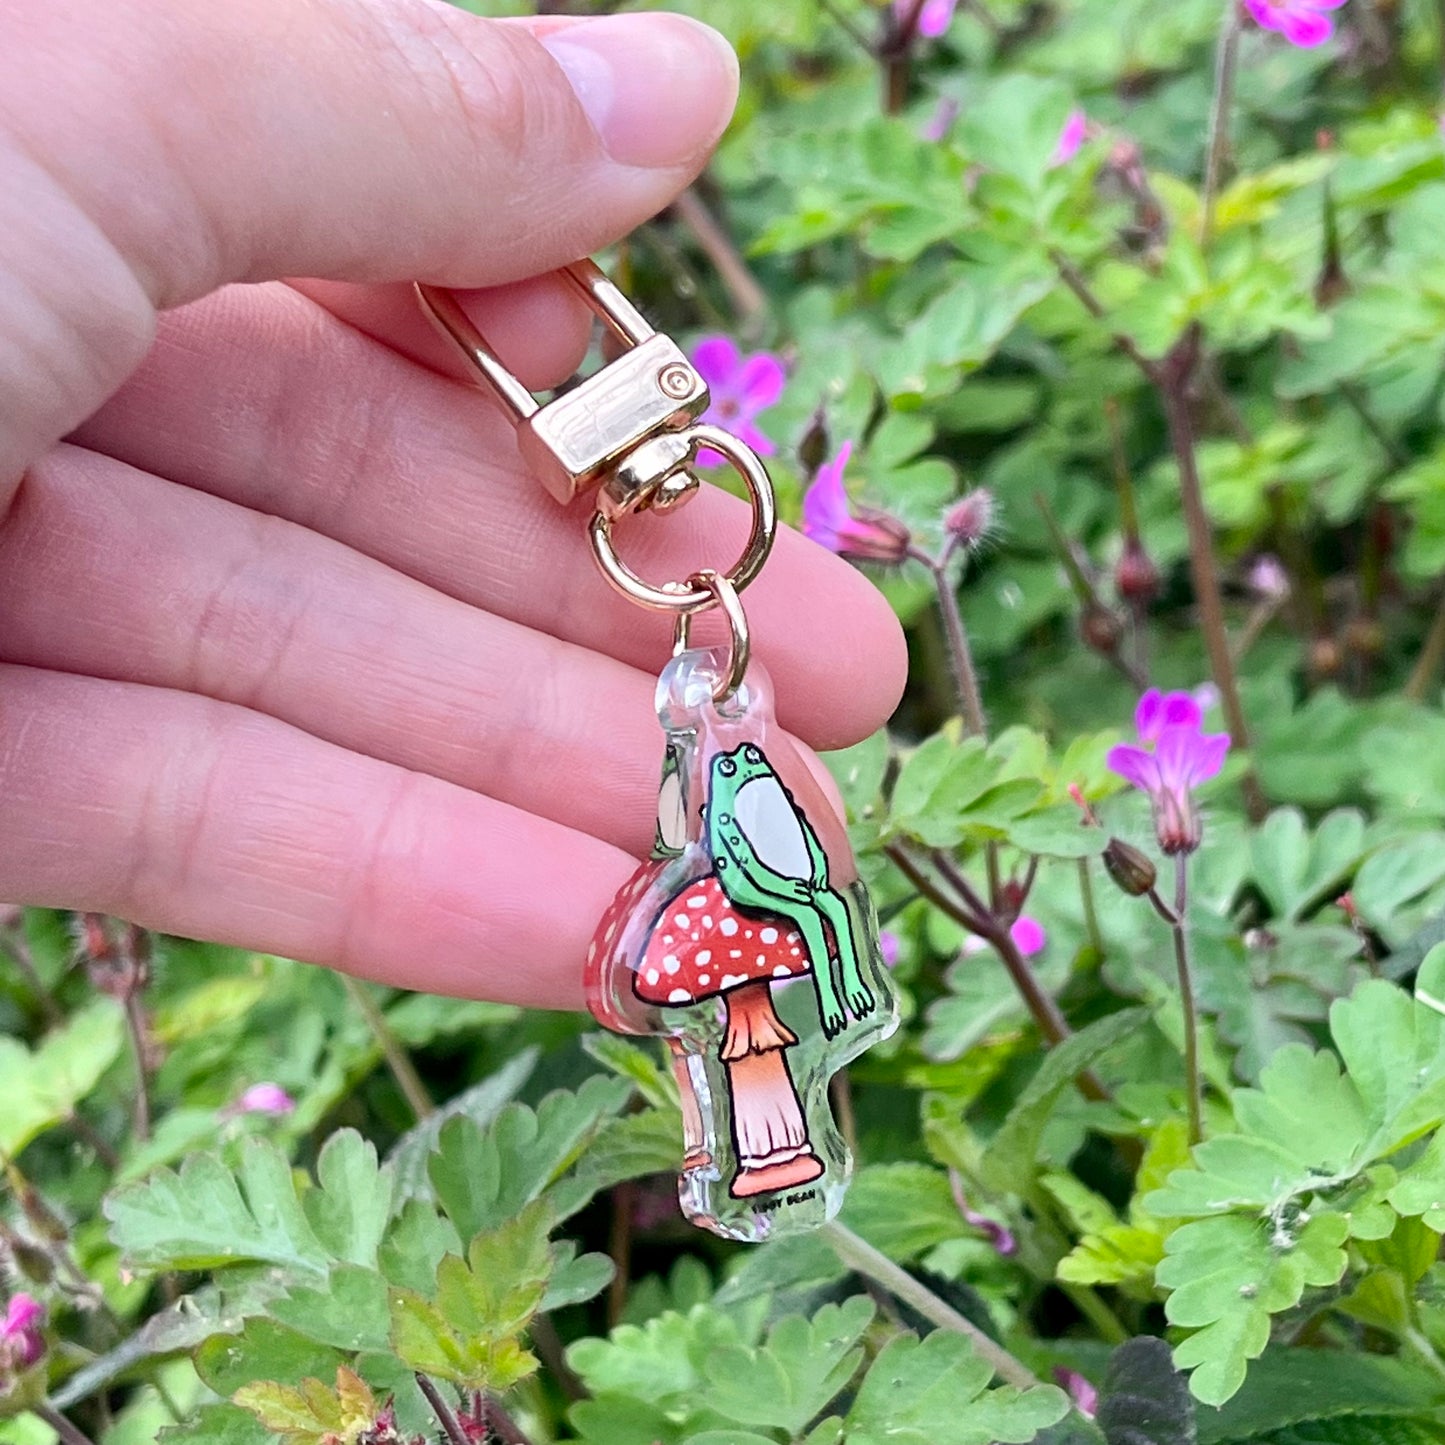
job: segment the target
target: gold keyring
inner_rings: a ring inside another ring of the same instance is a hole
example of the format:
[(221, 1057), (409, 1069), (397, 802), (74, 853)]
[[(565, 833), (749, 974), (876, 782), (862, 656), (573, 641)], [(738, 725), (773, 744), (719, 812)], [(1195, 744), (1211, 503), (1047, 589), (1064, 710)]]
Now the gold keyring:
[[(679, 433), (689, 441), (689, 460), (704, 446), (722, 454), (744, 480), (752, 505), (752, 526), (747, 544), (736, 564), (723, 577), (738, 592), (757, 577), (770, 552), (776, 529), (776, 507), (770, 476), (752, 449), (728, 432), (708, 424), (696, 424)], [(629, 600), (654, 610), (689, 613), (720, 603), (713, 591), (689, 583), (655, 586), (644, 581), (619, 556), (613, 538), (613, 519), (600, 510), (593, 518), (588, 531), (597, 563), (610, 584)]]
[(700, 569), (689, 577), (685, 584), (668, 584), (679, 589), (686, 587), (701, 591), (709, 600), (703, 607), (694, 607), (678, 612), (674, 625), (673, 655), (677, 656), (689, 646), (692, 617), (714, 605), (721, 609), (728, 623), (731, 635), (728, 667), (713, 686), (713, 701), (721, 703), (741, 686), (748, 665), (750, 653), (750, 632), (738, 590), (730, 578), (712, 569)]

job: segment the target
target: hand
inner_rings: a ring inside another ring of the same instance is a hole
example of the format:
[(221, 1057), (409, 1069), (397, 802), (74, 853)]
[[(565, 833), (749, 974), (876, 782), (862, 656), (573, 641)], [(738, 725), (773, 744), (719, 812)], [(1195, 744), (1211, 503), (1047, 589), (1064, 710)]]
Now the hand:
[[(581, 359), (587, 319), (550, 270), (610, 243), (670, 201), (703, 166), (735, 100), (735, 60), (707, 28), (671, 15), (491, 22), (427, 0), (0, 0), (0, 734), (0, 899), (113, 912), (152, 927), (314, 960), (400, 985), (550, 1006), (579, 1006), (581, 963), (593, 924), (650, 840), (660, 743), (650, 696), (670, 625), (617, 599), (593, 570), (581, 507), (562, 511), (522, 469), (509, 424), (481, 393), (454, 380), (450, 358), (413, 309), (407, 278), (485, 290), (467, 303), (514, 369), (535, 386), (561, 380)], [(841, 746), (880, 725), (902, 685), (897, 625), (867, 581), (788, 532), (747, 600), (758, 652), (779, 684), (782, 721), (814, 746)], [(747, 527), (742, 504), (710, 488), (678, 516), (629, 524), (623, 547), (645, 576), (672, 577), (733, 558)]]

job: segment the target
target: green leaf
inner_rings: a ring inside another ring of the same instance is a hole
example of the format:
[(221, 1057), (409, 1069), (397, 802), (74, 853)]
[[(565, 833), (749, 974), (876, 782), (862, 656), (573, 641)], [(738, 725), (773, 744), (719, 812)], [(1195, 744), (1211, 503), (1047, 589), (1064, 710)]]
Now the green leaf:
[(1428, 1227), (1445, 1233), (1445, 1129), (1435, 1134), (1428, 1147), (1404, 1172), (1387, 1196), (1389, 1202), (1400, 1215), (1421, 1216)]
[(896, 1336), (880, 1353), (865, 1377), (846, 1419), (846, 1439), (853, 1445), (988, 1445), (992, 1442), (1020, 1445), (1033, 1440), (1037, 1432), (1061, 1420), (1070, 1408), (1068, 1398), (1055, 1387), (988, 1389), (993, 1370), (957, 1335), (938, 1330), (922, 1340), (907, 1334)]
[(1339, 809), (1325, 816), (1311, 838), (1299, 809), (1277, 809), (1250, 837), (1253, 876), (1276, 919), (1292, 921), (1300, 917), (1307, 908), (1348, 877), (1364, 852), (1365, 819), (1356, 809)]
[(1438, 1421), (1430, 1418), (1415, 1420), (1369, 1415), (1361, 1415), (1322, 1421), (1311, 1421), (1254, 1437), (1253, 1445), (1441, 1445), (1442, 1435)]
[(1112, 1352), (1099, 1395), (1096, 1421), (1110, 1445), (1194, 1445), (1196, 1434), (1196, 1410), (1185, 1379), (1174, 1369), (1169, 1346), (1160, 1339), (1145, 1336), (1129, 1340)]
[(250, 1411), (229, 1403), (205, 1405), (193, 1419), (179, 1425), (168, 1426), (159, 1432), (158, 1445), (271, 1445), (275, 1438)]
[(891, 800), (888, 826), (890, 831), (908, 836), (929, 847), (954, 847), (967, 835), (960, 819), (966, 807), (993, 785), (997, 772), (996, 764), (987, 756), (983, 741), (974, 737), (960, 742), (941, 732), (924, 741), (907, 756), (897, 777)]
[(450, 1119), (441, 1130), (438, 1149), (429, 1162), (429, 1175), (438, 1201), (464, 1239), (502, 1225), (538, 1197), (573, 1163), (602, 1121), (619, 1112), (632, 1087), (625, 1081), (594, 1075), (575, 1093), (557, 1091), (543, 1100), (536, 1111), (520, 1103), (507, 1104), (485, 1130), (466, 1117)]
[[(920, 1163), (902, 1162), (867, 1166), (856, 1174), (842, 1208), (842, 1222), (895, 1260), (912, 1259), (944, 1241), (969, 1233), (954, 1201), (945, 1172)], [(899, 1209), (899, 1200), (908, 1200), (907, 1209)]]
[(1020, 1095), (985, 1155), (982, 1168), (988, 1182), (998, 1192), (1026, 1193), (1039, 1168), (1039, 1142), (1061, 1094), (1072, 1086), (1076, 1078), (1145, 1024), (1148, 1010), (1130, 1009), (1096, 1020), (1048, 1052), (1039, 1068)]
[(331, 1135), (317, 1158), (317, 1188), (302, 1195), (303, 1208), (314, 1234), (331, 1258), (359, 1265), (375, 1266), (378, 1249), (392, 1208), (392, 1171), (379, 1169), (375, 1147), (350, 1128)]
[(247, 1320), (240, 1334), (211, 1336), (195, 1353), (196, 1370), (203, 1382), (219, 1395), (229, 1396), (244, 1385), (265, 1380), (296, 1380), (307, 1375), (330, 1378), (344, 1361), (339, 1351), (313, 1341), (281, 1324), (258, 1316)]
[(314, 1378), (302, 1379), (299, 1390), (269, 1381), (244, 1386), (234, 1394), (234, 1403), (251, 1411), (267, 1428), (306, 1445), (357, 1445), (358, 1437), (375, 1423), (379, 1408), (371, 1391), (355, 1373), (345, 1367), (338, 1367), (334, 1391)]
[(211, 1154), (192, 1155), (178, 1172), (163, 1169), (143, 1181), (122, 1187), (107, 1198), (104, 1207), (114, 1242), (135, 1267), (157, 1269), (216, 1269), (248, 1262), (272, 1263), (298, 1275), (325, 1276), (329, 1260), (327, 1250), (315, 1234), (298, 1197), (288, 1161), (273, 1143), (255, 1136), (243, 1142), (240, 1167), (234, 1174)]
[(0, 1036), (0, 1098), (5, 1102), (0, 1114), (0, 1156), (14, 1158), (39, 1134), (69, 1118), (119, 1056), (125, 1039), (124, 1013), (118, 1003), (110, 999), (96, 998), (41, 1041), (33, 1052), (14, 1037)]
[(1242, 1386), (1248, 1361), (1260, 1355), (1269, 1339), (1269, 1315), (1295, 1306), (1308, 1286), (1329, 1286), (1341, 1279), (1348, 1261), (1342, 1246), (1349, 1229), (1342, 1215), (1326, 1213), (1311, 1218), (1303, 1224), (1270, 1224), (1235, 1215), (1222, 1215), (1183, 1225), (1170, 1236), (1157, 1275), (1158, 1283), (1171, 1290), (1165, 1313), (1171, 1323), (1196, 1330), (1173, 1351), (1177, 1367), (1193, 1370), (1189, 1385), (1194, 1396), (1207, 1404), (1221, 1405)]
[(1352, 1415), (1439, 1415), (1445, 1408), (1445, 1383), (1400, 1360), (1358, 1351), (1296, 1349), (1267, 1351), (1252, 1369), (1243, 1388), (1217, 1412), (1207, 1412), (1201, 1421), (1200, 1445), (1245, 1445), (1270, 1431)]
[(267, 1307), (271, 1317), (308, 1338), (347, 1352), (386, 1349), (389, 1336), (389, 1318), (386, 1281), (376, 1272), (353, 1264), (334, 1267), (322, 1287), (298, 1285)]
[(825, 1305), (810, 1321), (799, 1316), (787, 1316), (772, 1327), (765, 1342), (753, 1348), (741, 1344), (720, 1348), (705, 1362), (705, 1384), (699, 1400), (706, 1407), (739, 1424), (781, 1429), (794, 1438), (834, 1399), (854, 1375), (864, 1355), (858, 1343), (874, 1316), (873, 1304), (867, 1298), (855, 1297), (840, 1305)]

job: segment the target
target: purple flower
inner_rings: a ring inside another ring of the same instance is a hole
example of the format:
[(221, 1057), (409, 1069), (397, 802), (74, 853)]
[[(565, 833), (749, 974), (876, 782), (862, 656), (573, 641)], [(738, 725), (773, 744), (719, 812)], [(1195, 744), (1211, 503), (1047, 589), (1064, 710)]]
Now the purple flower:
[(1279, 558), (1271, 554), (1261, 554), (1250, 564), (1246, 576), (1247, 585), (1262, 601), (1281, 602), (1289, 596), (1291, 589), (1289, 577)]
[(0, 1370), (9, 1371), (29, 1369), (43, 1357), (45, 1350), (43, 1327), (45, 1316), (45, 1307), (27, 1293), (21, 1292), (10, 1298), (0, 1332)]
[(920, 131), (920, 139), (932, 142), (939, 142), (947, 136), (956, 121), (960, 111), (960, 103), (950, 97), (943, 97), (939, 101), (933, 114)]
[(228, 1112), (234, 1114), (262, 1114), (272, 1116), (282, 1116), (291, 1114), (297, 1108), (294, 1099), (276, 1083), (264, 1082), (250, 1086), (230, 1108)]
[(885, 965), (892, 968), (898, 963), (901, 952), (900, 940), (897, 935), (887, 930), (882, 930), (879, 935), (879, 943), (881, 956)]
[[(916, 34), (931, 39), (940, 37), (946, 32), (952, 22), (957, 0), (924, 0), (917, 12)], [(907, 22), (917, 6), (917, 0), (893, 0), (893, 10), (896, 24)]]
[[(777, 446), (756, 426), (756, 418), (780, 399), (786, 380), (785, 370), (777, 357), (765, 351), (744, 357), (730, 337), (719, 335), (701, 339), (691, 352), (692, 363), (710, 389), (710, 405), (701, 419), (733, 433), (760, 455), (772, 455)], [(715, 465), (723, 460), (717, 453), (704, 449), (698, 457), (703, 465)]]
[[(1021, 914), (1010, 927), (1010, 936), (1020, 955), (1026, 959), (1042, 952), (1047, 945), (1048, 937), (1046, 929), (1038, 920), (1026, 914)], [(971, 935), (963, 943), (962, 952), (966, 957), (985, 951), (989, 945), (981, 938)]]
[(1095, 1418), (1098, 1402), (1098, 1391), (1081, 1373), (1057, 1365), (1052, 1372), (1055, 1382), (1066, 1391), (1078, 1412), (1086, 1418), (1091, 1420)]
[(1050, 160), (1051, 167), (1058, 167), (1073, 159), (1078, 153), (1087, 137), (1089, 126), (1086, 114), (1081, 108), (1075, 108), (1069, 115), (1065, 122)]
[(1244, 0), (1248, 11), (1262, 28), (1279, 33), (1290, 43), (1300, 48), (1313, 48), (1330, 39), (1334, 32), (1334, 22), (1325, 12), (1339, 8), (1346, 0)]
[(843, 484), (843, 477), (852, 449), (852, 442), (846, 442), (832, 461), (820, 467), (804, 496), (802, 527), (804, 534), (822, 546), (851, 561), (897, 564), (907, 556), (911, 539), (909, 531), (899, 519), (881, 511), (862, 509), (855, 516)]
[(965, 1222), (974, 1228), (980, 1230), (999, 1255), (1006, 1257), (1013, 1255), (1017, 1249), (1017, 1240), (1008, 1228), (984, 1213), (974, 1210), (970, 1205), (963, 1186), (962, 1178), (956, 1170), (949, 1169), (949, 1180), (954, 1202)]
[(1134, 717), (1140, 744), (1117, 744), (1107, 755), (1107, 766), (1120, 777), (1148, 794), (1152, 804), (1156, 836), (1162, 849), (1168, 854), (1191, 853), (1200, 843), (1201, 824), (1192, 789), (1219, 773), (1231, 742), (1227, 734), (1206, 735), (1201, 731), (1202, 711), (1198, 699), (1186, 692), (1163, 693), (1151, 688), (1140, 700)]

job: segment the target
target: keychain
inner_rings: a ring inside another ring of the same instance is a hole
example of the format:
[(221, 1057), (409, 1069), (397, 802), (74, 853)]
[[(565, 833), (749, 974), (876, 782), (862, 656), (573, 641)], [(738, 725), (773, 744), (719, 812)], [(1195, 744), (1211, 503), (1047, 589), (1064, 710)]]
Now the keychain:
[[(897, 1027), (896, 1003), (880, 951), (876, 917), (841, 823), (811, 772), (774, 719), (769, 681), (750, 657), (750, 637), (740, 595), (766, 562), (777, 526), (771, 481), (756, 454), (731, 433), (698, 421), (710, 402), (706, 385), (676, 343), (655, 331), (593, 262), (582, 260), (564, 272), (627, 350), (578, 386), (542, 406), (500, 362), (450, 292), (418, 284), (421, 306), (515, 418), (522, 455), (559, 503), (596, 489), (589, 536), (606, 581), (630, 601), (675, 617), (673, 656), (660, 675), (655, 701), (666, 741), (652, 853), (619, 892), (599, 923), (584, 964), (588, 1008), (611, 1031), (666, 1039), (681, 1099), (684, 1133), (679, 1199), (690, 1220), (727, 1238), (756, 1241), (814, 1228), (838, 1212), (852, 1163), (832, 1116), (827, 1090), (833, 1073)], [(720, 454), (743, 478), (752, 504), (752, 528), (743, 555), (727, 574), (706, 568), (681, 581), (647, 584), (620, 558), (612, 535), (619, 520), (642, 509), (664, 513), (688, 501), (699, 485), (692, 468), (702, 449)], [(721, 612), (731, 636), (725, 648), (691, 647), (691, 619), (713, 608)]]

